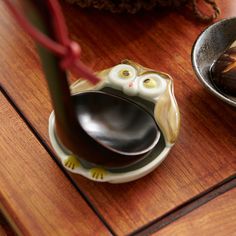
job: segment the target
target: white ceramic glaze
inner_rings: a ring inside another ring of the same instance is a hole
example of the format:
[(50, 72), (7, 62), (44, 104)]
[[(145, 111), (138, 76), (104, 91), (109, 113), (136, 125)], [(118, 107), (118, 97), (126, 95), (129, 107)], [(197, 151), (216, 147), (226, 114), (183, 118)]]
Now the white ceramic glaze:
[[(101, 167), (94, 167), (88, 168), (84, 166), (81, 162), (78, 167), (72, 169), (65, 166), (65, 162), (71, 154), (62, 147), (58, 142), (55, 135), (55, 117), (53, 111), (49, 118), (49, 135), (51, 143), (59, 159), (64, 167), (69, 171), (75, 174), (81, 175), (91, 180), (99, 182), (122, 183), (133, 181), (138, 179), (148, 174), (153, 171), (156, 167), (160, 165), (167, 155), (171, 149), (171, 146), (166, 146), (158, 156), (152, 159), (149, 163), (145, 164), (139, 163), (140, 169), (139, 167), (135, 168), (135, 164), (129, 171), (124, 170), (123, 172), (121, 169), (119, 173), (112, 172), (108, 170), (106, 170)], [(98, 175), (93, 176), (97, 170)]]
[(152, 113), (161, 131), (161, 140), (148, 155), (147, 157), (129, 167), (112, 170), (105, 169), (100, 166), (95, 166), (89, 163), (85, 163), (80, 157), (76, 157), (62, 146), (58, 141), (55, 132), (55, 120), (54, 113), (51, 114), (49, 120), (49, 135), (51, 143), (59, 158), (63, 166), (72, 173), (81, 175), (91, 180), (99, 182), (120, 183), (129, 182), (140, 178), (148, 174), (161, 164), (173, 146), (179, 133), (180, 119), (179, 110), (173, 92), (173, 82), (170, 76), (164, 73), (154, 71), (143, 67), (126, 59), (123, 63), (116, 66), (97, 73), (97, 75), (103, 80), (98, 85), (93, 87), (86, 81), (79, 80), (72, 85), (71, 88), (72, 93), (75, 94), (88, 90), (100, 90), (108, 92), (112, 90), (112, 92), (122, 93), (122, 96), (131, 99), (138, 104), (143, 106), (151, 113)]

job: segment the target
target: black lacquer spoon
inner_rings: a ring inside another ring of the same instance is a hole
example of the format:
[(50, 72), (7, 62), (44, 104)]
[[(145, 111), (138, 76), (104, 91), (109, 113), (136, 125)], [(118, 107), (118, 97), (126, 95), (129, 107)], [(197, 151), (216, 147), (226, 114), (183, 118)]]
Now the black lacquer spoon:
[[(125, 167), (134, 163), (144, 158), (153, 148), (157, 143), (160, 137), (160, 133), (153, 117), (140, 106), (126, 99), (108, 93), (97, 91), (90, 91), (71, 96), (67, 80), (67, 76), (61, 65), (61, 57), (42, 46), (38, 45), (39, 52), (49, 89), (55, 114), (56, 127), (55, 131), (60, 143), (74, 154), (87, 161), (109, 168)], [(37, 29), (51, 39), (56, 41), (55, 30), (55, 18), (50, 7), (50, 0), (32, 1), (34, 0), (27, 0), (22, 3), (28, 18)], [(84, 76), (86, 79), (86, 72)]]

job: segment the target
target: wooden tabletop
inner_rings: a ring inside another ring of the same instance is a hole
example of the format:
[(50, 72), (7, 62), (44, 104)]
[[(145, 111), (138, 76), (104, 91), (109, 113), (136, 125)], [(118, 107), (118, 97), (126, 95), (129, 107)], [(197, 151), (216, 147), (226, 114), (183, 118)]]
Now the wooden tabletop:
[[(171, 11), (154, 11), (132, 15), (118, 15), (96, 10), (84, 10), (63, 2), (62, 6), (72, 38), (79, 42), (83, 51), (82, 60), (96, 71), (118, 64), (123, 59), (128, 58), (153, 69), (169, 73), (174, 79), (175, 93), (181, 114), (181, 128), (178, 141), (164, 162), (157, 169), (147, 176), (131, 183), (116, 185), (93, 182), (82, 177), (69, 174), (60, 165), (50, 144), (48, 134), (48, 118), (52, 109), (47, 88), (33, 42), (18, 26), (8, 13), (2, 1), (0, 7), (0, 146), (1, 153), (0, 177), (0, 200), (2, 213), (9, 224), (5, 220), (1, 220), (0, 233), (5, 231), (12, 235), (11, 229), (22, 235), (133, 235), (202, 235), (236, 235), (235, 213), (236, 159), (236, 110), (209, 94), (197, 81), (191, 65), (191, 49), (196, 38), (207, 25), (198, 23), (187, 10)], [(218, 0), (222, 12), (221, 18), (236, 16), (236, 0)], [(71, 77), (71, 83), (78, 78)]]

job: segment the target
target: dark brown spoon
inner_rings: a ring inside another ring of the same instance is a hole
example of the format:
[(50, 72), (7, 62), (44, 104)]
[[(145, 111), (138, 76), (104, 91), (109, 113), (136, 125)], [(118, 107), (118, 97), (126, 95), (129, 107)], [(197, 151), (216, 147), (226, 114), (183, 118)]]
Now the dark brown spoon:
[[(134, 103), (120, 97), (106, 93), (97, 91), (85, 92), (72, 96), (70, 94), (66, 73), (59, 66), (60, 59), (46, 49), (38, 45), (41, 59), (48, 84), (52, 102), (55, 113), (56, 127), (56, 134), (60, 143), (74, 154), (87, 161), (110, 168), (123, 167), (134, 163), (144, 158), (158, 142), (160, 135), (156, 122), (150, 114), (142, 108)], [(23, 1), (28, 10), (28, 16), (32, 23), (43, 32), (52, 38), (54, 37), (51, 15), (49, 13), (46, 0), (38, 1), (29, 1)]]

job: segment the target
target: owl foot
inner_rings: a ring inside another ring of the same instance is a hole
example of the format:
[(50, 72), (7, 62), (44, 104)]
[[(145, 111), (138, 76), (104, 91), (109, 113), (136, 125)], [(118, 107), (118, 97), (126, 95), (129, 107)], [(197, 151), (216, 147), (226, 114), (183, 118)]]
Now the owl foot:
[(80, 163), (77, 158), (77, 157), (73, 155), (69, 155), (71, 156), (68, 156), (66, 160), (64, 160), (64, 165), (68, 168), (74, 170), (76, 168), (80, 167)]
[(92, 178), (97, 180), (98, 179), (103, 180), (103, 179), (106, 174), (106, 173), (105, 169), (101, 168), (94, 168), (90, 169), (91, 176)]

